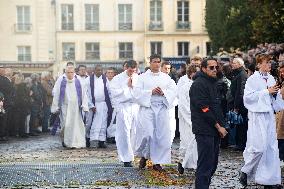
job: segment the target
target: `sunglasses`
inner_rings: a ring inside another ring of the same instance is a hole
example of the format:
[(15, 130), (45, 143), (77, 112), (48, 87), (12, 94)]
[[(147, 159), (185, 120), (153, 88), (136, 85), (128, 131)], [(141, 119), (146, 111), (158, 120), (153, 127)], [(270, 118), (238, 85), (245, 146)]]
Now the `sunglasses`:
[(213, 71), (214, 70), (218, 70), (219, 68), (219, 66), (208, 66), (209, 70)]

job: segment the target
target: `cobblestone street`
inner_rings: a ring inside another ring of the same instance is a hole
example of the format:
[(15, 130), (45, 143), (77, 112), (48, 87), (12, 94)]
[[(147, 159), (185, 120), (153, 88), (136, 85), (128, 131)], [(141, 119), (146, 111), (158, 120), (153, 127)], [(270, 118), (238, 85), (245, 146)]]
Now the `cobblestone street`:
[[(138, 169), (138, 158), (134, 163), (134, 168), (124, 168), (122, 163), (118, 162), (115, 144), (108, 144), (108, 149), (76, 149), (72, 150), (64, 149), (58, 136), (44, 135), (36, 137), (31, 137), (27, 139), (12, 139), (6, 143), (0, 143), (0, 188), (95, 188), (157, 188), (161, 187), (168, 188), (192, 188), (194, 180), (194, 172), (187, 170), (184, 175), (179, 175), (176, 169), (176, 163), (178, 152), (178, 142), (174, 142), (172, 153), (172, 165), (165, 165), (166, 173), (158, 173), (150, 168), (142, 171)], [(242, 188), (238, 182), (238, 171), (243, 161), (241, 153), (230, 150), (222, 150), (219, 165), (212, 182), (211, 188)], [(252, 184), (247, 188), (263, 188)]]

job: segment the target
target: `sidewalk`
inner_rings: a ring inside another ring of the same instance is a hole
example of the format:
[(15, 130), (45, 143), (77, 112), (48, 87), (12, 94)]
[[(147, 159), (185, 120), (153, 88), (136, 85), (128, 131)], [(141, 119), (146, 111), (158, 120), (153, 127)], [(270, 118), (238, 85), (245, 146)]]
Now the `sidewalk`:
[[(42, 135), (37, 137), (33, 137), (26, 139), (13, 139), (7, 143), (0, 143), (0, 188), (95, 188), (189, 188), (193, 188), (194, 178), (194, 171), (186, 170), (185, 175), (179, 175), (176, 169), (176, 164), (178, 153), (178, 142), (174, 143), (172, 151), (172, 164), (164, 166), (167, 172), (161, 173), (152, 170), (150, 163), (145, 170), (139, 170), (138, 165), (139, 159), (135, 159), (134, 168), (124, 168), (122, 163), (118, 162), (115, 144), (109, 144), (107, 149), (80, 149), (70, 150), (64, 149), (58, 136)], [(212, 180), (211, 188), (227, 188), (236, 189), (241, 187), (238, 181), (238, 172), (243, 161), (241, 153), (228, 150), (223, 150), (221, 153), (218, 168)], [(250, 188), (262, 188), (252, 184)]]

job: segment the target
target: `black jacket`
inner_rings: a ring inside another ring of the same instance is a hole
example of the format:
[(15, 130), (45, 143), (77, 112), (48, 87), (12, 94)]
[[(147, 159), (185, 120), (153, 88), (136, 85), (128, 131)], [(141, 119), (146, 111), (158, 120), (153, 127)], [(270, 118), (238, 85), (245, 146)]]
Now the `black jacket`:
[(12, 108), (12, 107), (14, 103), (14, 89), (13, 85), (9, 79), (3, 76), (0, 76), (0, 90), (4, 95), (5, 100), (4, 103), (4, 107), (7, 112), (8, 110), (8, 109)]
[(191, 117), (192, 125), (192, 130), (194, 134), (206, 135), (213, 136), (220, 136), (216, 128), (215, 129), (215, 124), (218, 123), (222, 126), (224, 126), (224, 118), (223, 116), (220, 97), (218, 96), (217, 85), (217, 79), (208, 76), (204, 73), (202, 71), (193, 83), (189, 92), (190, 100)]
[(245, 107), (243, 103), (243, 99), (245, 84), (248, 77), (247, 73), (246, 72), (243, 67), (233, 70), (233, 78), (231, 82), (230, 91), (231, 89), (231, 94), (234, 100), (233, 107), (234, 105), (234, 109), (239, 109), (240, 113), (244, 114), (247, 113), (247, 109)]

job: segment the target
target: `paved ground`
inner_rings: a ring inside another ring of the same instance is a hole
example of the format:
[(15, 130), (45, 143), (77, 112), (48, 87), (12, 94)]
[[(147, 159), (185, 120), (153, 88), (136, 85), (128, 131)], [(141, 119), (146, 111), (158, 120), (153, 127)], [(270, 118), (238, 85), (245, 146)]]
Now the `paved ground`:
[[(174, 142), (172, 153), (172, 165), (165, 165), (167, 173), (159, 173), (151, 169), (149, 163), (149, 168), (141, 171), (137, 168), (138, 158), (134, 161), (135, 168), (124, 168), (122, 163), (118, 162), (116, 148), (114, 144), (109, 144), (107, 149), (78, 149), (70, 150), (62, 148), (59, 136), (43, 135), (36, 137), (31, 137), (27, 139), (18, 139), (14, 138), (8, 142), (4, 143), (0, 143), (0, 188), (95, 188), (161, 188), (192, 188), (194, 177), (194, 172), (188, 169), (184, 175), (179, 175), (176, 169), (176, 163), (178, 151), (178, 141)], [(229, 150), (222, 150), (219, 165), (210, 188), (242, 188), (238, 182), (238, 171), (243, 161), (241, 153)], [(252, 182), (249, 188), (261, 188), (261, 186), (256, 186)]]

